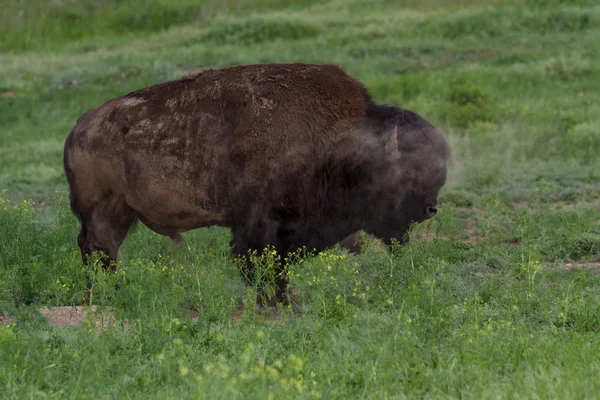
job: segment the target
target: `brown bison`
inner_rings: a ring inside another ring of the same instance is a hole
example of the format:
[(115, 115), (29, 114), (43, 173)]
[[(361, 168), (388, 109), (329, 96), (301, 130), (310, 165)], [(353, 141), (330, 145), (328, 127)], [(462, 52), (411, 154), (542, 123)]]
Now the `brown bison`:
[[(114, 99), (82, 115), (65, 141), (64, 165), (71, 194), (71, 207), (82, 222), (78, 242), (85, 264), (88, 254), (101, 249), (108, 257), (104, 265), (114, 268), (119, 248), (136, 218), (153, 231), (180, 241), (180, 232), (217, 224), (233, 229), (233, 252), (246, 257), (251, 249), (261, 250), (270, 244), (282, 255), (304, 246), (319, 251), (331, 246), (359, 230), (363, 230), (389, 243), (393, 237), (402, 242), (411, 223), (424, 221), (436, 214), (438, 193), (445, 182), (449, 148), (443, 134), (417, 114), (397, 107), (375, 104), (364, 86), (335, 65), (289, 64), (243, 65), (202, 71), (177, 80), (150, 86)], [(274, 301), (283, 300), (287, 285), (285, 278), (279, 278)], [(249, 263), (246, 272), (253, 271)]]

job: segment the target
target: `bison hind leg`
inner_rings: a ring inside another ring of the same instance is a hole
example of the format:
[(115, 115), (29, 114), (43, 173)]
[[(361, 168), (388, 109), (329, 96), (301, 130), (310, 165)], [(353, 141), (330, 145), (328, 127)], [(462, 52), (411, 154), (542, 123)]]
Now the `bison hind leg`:
[(119, 249), (135, 219), (135, 211), (127, 205), (122, 196), (112, 195), (108, 194), (99, 202), (94, 205), (91, 210), (81, 214), (81, 230), (78, 238), (78, 242), (83, 260), (86, 265), (88, 256), (97, 251), (102, 251), (109, 258), (102, 260), (105, 268), (115, 269)]
[[(77, 239), (84, 265), (89, 265), (91, 255), (96, 252), (104, 253), (101, 262), (105, 270), (116, 270), (116, 264), (119, 249), (135, 219), (135, 212), (125, 202), (123, 197), (108, 194), (91, 208), (80, 213), (81, 229)], [(85, 302), (90, 302), (93, 283), (91, 277), (91, 271), (86, 271), (87, 290)]]

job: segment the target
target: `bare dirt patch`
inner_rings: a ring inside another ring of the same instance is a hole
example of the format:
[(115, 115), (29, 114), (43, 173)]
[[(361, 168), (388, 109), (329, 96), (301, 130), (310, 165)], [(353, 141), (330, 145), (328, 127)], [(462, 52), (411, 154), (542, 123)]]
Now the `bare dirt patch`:
[(561, 265), (561, 267), (567, 270), (574, 270), (581, 269), (590, 270), (594, 272), (600, 272), (600, 259), (593, 261), (574, 261), (567, 258)]
[(466, 238), (453, 238), (443, 235), (438, 235), (433, 232), (427, 232), (429, 231), (419, 233), (416, 237), (419, 240), (425, 240), (438, 239), (444, 241), (450, 241), (454, 240), (461, 241), (471, 247), (475, 247), (483, 243), (484, 241), (483, 235), (477, 230), (475, 228), (469, 226), (465, 230), (470, 236)]
[[(102, 312), (98, 312), (96, 306), (86, 307), (88, 306), (65, 306), (61, 307), (44, 307), (39, 310), (40, 315), (46, 318), (51, 325), (55, 327), (78, 325), (89, 319), (97, 328), (106, 328), (114, 326), (118, 324), (113, 312), (109, 310), (103, 310)], [(125, 325), (128, 322), (124, 321)]]
[[(121, 321), (116, 318), (114, 310), (109, 308), (105, 308), (99, 311), (97, 306), (80, 306), (73, 306), (43, 307), (39, 309), (39, 314), (45, 318), (52, 327), (58, 328), (68, 326), (76, 326), (88, 321), (100, 329), (106, 329), (120, 325), (129, 326), (129, 321), (125, 320)], [(274, 323), (284, 324), (286, 319), (291, 318), (299, 318), (298, 313), (290, 312), (274, 307), (258, 307), (254, 309), (245, 310), (243, 304), (236, 304), (236, 311), (231, 318), (234, 324), (240, 323), (245, 314), (256, 320), (265, 320)], [(186, 321), (197, 322), (202, 319), (202, 310), (188, 309), (180, 307), (181, 319)], [(0, 326), (6, 326), (15, 322), (15, 317), (7, 315), (0, 315)], [(298, 290), (294, 290), (291, 295), (298, 298), (301, 294)]]
[(519, 246), (521, 245), (521, 241), (520, 240), (516, 238), (511, 238), (513, 239), (502, 240), (502, 242), (501, 243), (506, 246)]
[[(100, 328), (105, 328), (116, 325), (117, 321), (113, 314), (109, 309), (102, 312), (98, 312), (96, 306), (86, 307), (88, 306), (63, 306), (61, 307), (44, 307), (39, 310), (39, 314), (45, 318), (53, 327), (69, 326), (78, 325), (89, 318), (91, 322)], [(8, 325), (15, 322), (15, 317), (7, 315), (0, 315), (0, 326)]]

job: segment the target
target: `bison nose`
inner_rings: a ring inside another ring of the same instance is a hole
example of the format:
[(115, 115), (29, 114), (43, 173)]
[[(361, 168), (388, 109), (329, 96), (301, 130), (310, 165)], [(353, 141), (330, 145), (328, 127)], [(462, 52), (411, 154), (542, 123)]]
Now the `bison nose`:
[(438, 209), (437, 205), (428, 205), (426, 208), (426, 217), (427, 219), (431, 218), (437, 213)]

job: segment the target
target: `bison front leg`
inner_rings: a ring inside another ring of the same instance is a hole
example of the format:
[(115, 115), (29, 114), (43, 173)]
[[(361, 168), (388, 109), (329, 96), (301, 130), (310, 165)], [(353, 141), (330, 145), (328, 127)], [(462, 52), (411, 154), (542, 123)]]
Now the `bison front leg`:
[[(286, 306), (290, 304), (289, 295), (288, 284), (289, 286), (289, 280), (286, 273), (282, 268), (277, 272), (277, 276), (275, 278), (275, 293), (272, 297), (267, 299), (267, 306), (274, 307), (278, 304), (282, 304)], [(262, 293), (261, 292), (262, 296), (266, 297), (266, 293)]]
[(355, 254), (360, 254), (362, 247), (364, 243), (359, 231), (352, 234), (348, 236), (342, 240), (338, 243), (342, 249), (347, 249), (350, 253)]
[[(105, 270), (115, 271), (118, 253), (119, 249), (127, 234), (135, 218), (135, 212), (125, 203), (123, 199), (115, 196), (110, 196), (95, 205), (91, 211), (81, 215), (81, 229), (78, 239), (78, 243), (84, 265), (88, 266), (90, 261), (90, 256), (96, 252), (102, 252), (103, 254), (101, 261)], [(91, 271), (87, 270), (87, 290), (86, 301), (90, 301), (92, 286)]]
[[(275, 245), (264, 239), (264, 234), (256, 233), (255, 235), (247, 234), (234, 230), (233, 245), (233, 251), (236, 256), (242, 259), (242, 264), (241, 271), (246, 283), (257, 287), (257, 297), (256, 302), (259, 307), (273, 307), (280, 303), (285, 305), (289, 304), (288, 291), (288, 286), (289, 280), (280, 261), (276, 261), (276, 265), (262, 265), (258, 266), (253, 263), (251, 259), (251, 252), (255, 251), (258, 255), (270, 245), (274, 247), (277, 253), (281, 256), (280, 247)], [(274, 283), (274, 295), (269, 286)]]

